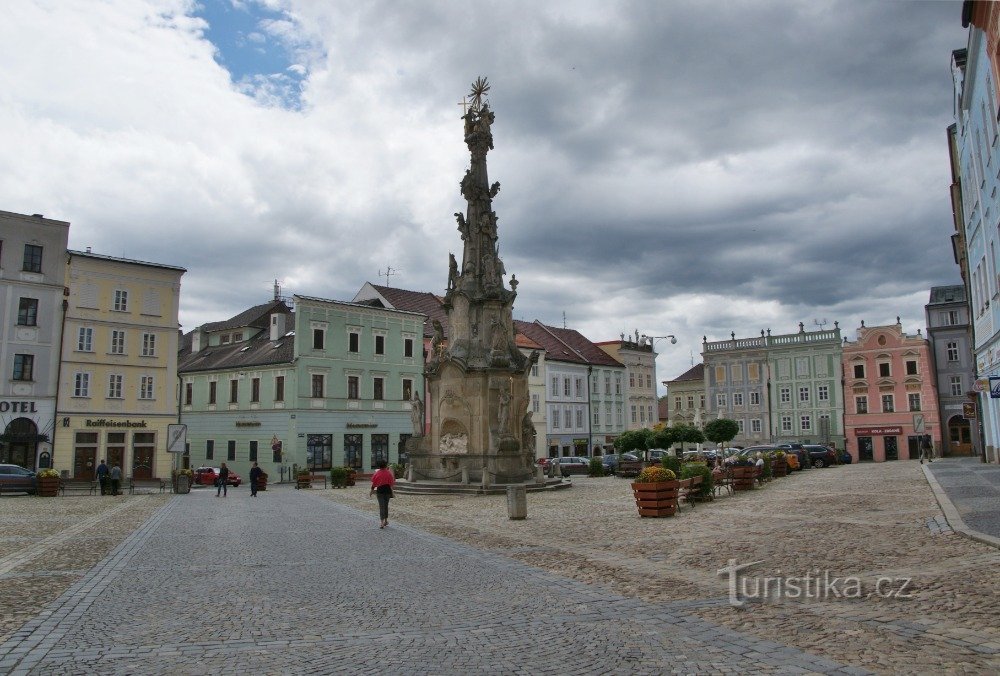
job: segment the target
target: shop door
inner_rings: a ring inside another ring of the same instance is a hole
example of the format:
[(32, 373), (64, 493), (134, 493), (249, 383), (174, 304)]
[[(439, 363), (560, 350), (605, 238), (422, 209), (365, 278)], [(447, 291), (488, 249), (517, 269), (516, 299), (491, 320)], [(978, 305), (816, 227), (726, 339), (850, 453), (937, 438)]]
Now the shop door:
[(967, 456), (972, 455), (971, 430), (970, 425), (968, 420), (960, 416), (953, 416), (948, 422), (948, 436), (949, 442), (945, 450), (945, 455), (962, 456)]
[(359, 434), (344, 434), (344, 466), (360, 471), (362, 467), (362, 455), (363, 435)]
[(17, 418), (9, 423), (4, 430), (4, 436), (9, 440), (6, 444), (0, 443), (0, 463), (14, 464), (27, 469), (35, 469), (37, 438), (37, 427), (32, 419), (24, 418)]
[(898, 460), (898, 444), (897, 437), (893, 436), (884, 436), (885, 460), (888, 461), (893, 461)]
[(153, 466), (155, 447), (155, 433), (135, 433), (133, 436), (133, 456), (132, 477), (136, 479), (149, 479), (153, 478)]
[(873, 442), (872, 437), (858, 437), (859, 461), (873, 461)]
[(907, 443), (908, 459), (918, 459), (920, 454), (919, 445), (921, 439), (920, 435), (909, 435), (907, 438)]
[(74, 460), (74, 470), (73, 475), (75, 479), (90, 480), (96, 479), (96, 449), (92, 447), (79, 447), (75, 449)]

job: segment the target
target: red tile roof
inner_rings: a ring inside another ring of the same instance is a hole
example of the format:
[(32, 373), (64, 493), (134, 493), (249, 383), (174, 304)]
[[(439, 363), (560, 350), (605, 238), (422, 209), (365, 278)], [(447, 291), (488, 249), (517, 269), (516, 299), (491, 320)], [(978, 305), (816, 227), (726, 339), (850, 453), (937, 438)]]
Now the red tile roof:
[(697, 381), (702, 381), (704, 378), (704, 363), (699, 363), (691, 368), (687, 371), (679, 376), (675, 379), (668, 382)]
[(623, 365), (575, 330), (558, 328), (545, 325), (538, 321), (529, 323), (515, 320), (515, 329), (529, 338), (546, 350), (546, 360), (562, 361), (572, 363), (623, 367)]
[(443, 306), (443, 298), (428, 292), (421, 292), (371, 284), (372, 287), (396, 309), (424, 314), (429, 318), (424, 323), (424, 336), (429, 338), (433, 336), (433, 324), (431, 320), (438, 319), (447, 334), (448, 328), (448, 318)]

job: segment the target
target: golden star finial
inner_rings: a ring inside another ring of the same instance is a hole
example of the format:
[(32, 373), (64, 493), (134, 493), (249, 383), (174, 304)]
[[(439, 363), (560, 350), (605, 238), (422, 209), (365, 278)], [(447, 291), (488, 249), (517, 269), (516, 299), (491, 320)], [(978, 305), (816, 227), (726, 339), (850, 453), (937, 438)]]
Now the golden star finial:
[(479, 76), (472, 85), (471, 91), (469, 95), (472, 99), (471, 104), (472, 110), (477, 111), (483, 106), (483, 99), (490, 90), (490, 86), (486, 78)]

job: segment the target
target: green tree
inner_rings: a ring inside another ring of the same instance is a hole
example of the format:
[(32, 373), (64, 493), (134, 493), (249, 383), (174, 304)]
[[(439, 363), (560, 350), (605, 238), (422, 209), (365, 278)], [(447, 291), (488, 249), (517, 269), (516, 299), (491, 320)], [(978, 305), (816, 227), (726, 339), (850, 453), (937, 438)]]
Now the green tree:
[(625, 453), (631, 451), (639, 451), (644, 455), (646, 451), (650, 448), (650, 442), (653, 436), (653, 432), (649, 429), (642, 429), (625, 431), (617, 437), (614, 443), (614, 447), (618, 453)]
[(717, 444), (723, 444), (732, 440), (737, 434), (739, 430), (737, 422), (730, 419), (721, 418), (708, 422), (705, 426), (704, 436), (710, 441)]
[(700, 429), (692, 425), (680, 423), (675, 426), (678, 441), (682, 443), (699, 444), (704, 443), (705, 437)]

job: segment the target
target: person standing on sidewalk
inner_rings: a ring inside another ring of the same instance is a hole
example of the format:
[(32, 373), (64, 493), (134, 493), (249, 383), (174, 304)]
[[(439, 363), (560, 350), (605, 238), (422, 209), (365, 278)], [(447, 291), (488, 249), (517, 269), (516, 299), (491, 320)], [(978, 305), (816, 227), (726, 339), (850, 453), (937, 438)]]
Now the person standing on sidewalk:
[(108, 494), (108, 481), (109, 469), (103, 458), (96, 470), (96, 476), (99, 483), (100, 493), (102, 496)]
[(249, 474), (249, 478), (252, 497), (256, 497), (258, 490), (258, 483), (260, 478), (263, 473), (259, 467), (257, 462), (254, 462)]
[(389, 499), (393, 497), (393, 487), (395, 483), (395, 479), (393, 471), (387, 468), (387, 464), (385, 460), (380, 460), (377, 464), (378, 470), (372, 475), (370, 495), (375, 494), (378, 501), (380, 520), (380, 528), (385, 528), (388, 524), (388, 513)]
[(218, 483), (217, 488), (217, 496), (227, 497), (227, 487), (229, 475), (229, 471), (225, 462), (222, 462), (220, 468), (219, 474), (217, 478)]
[(920, 464), (923, 464), (925, 457), (929, 463), (933, 461), (933, 452), (931, 438), (930, 434), (926, 434), (921, 437), (920, 448)]
[(111, 468), (109, 475), (110, 479), (110, 487), (111, 495), (115, 496), (120, 494), (120, 486), (122, 474), (121, 469), (117, 464)]

